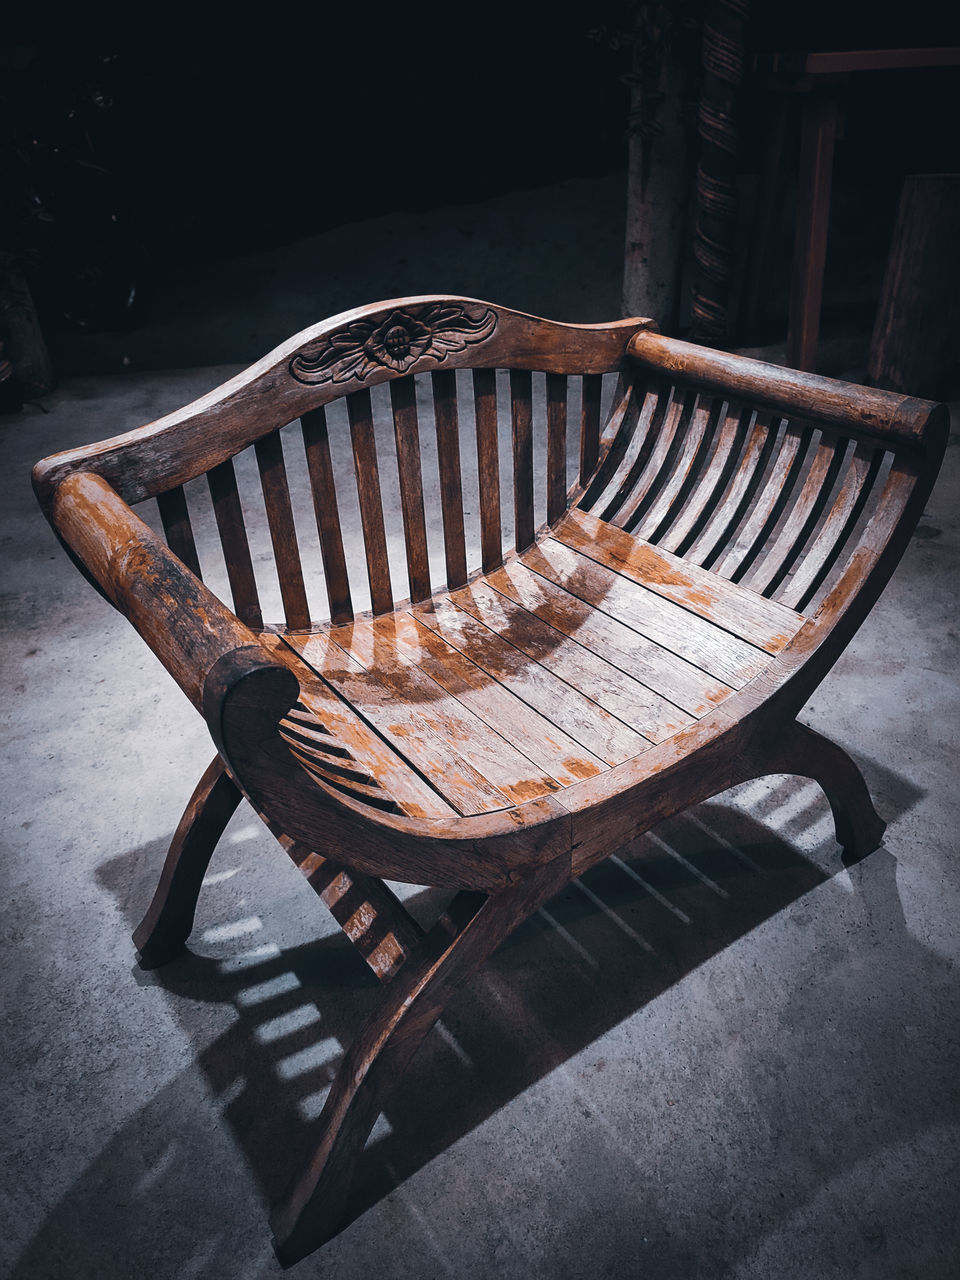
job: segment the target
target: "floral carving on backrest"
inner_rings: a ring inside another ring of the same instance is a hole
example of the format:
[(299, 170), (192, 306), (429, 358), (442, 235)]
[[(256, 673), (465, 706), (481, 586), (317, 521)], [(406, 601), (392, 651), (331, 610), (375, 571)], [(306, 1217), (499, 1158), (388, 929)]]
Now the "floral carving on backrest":
[(355, 321), (306, 347), (291, 359), (289, 369), (293, 377), (303, 384), (364, 380), (371, 372), (384, 369), (400, 374), (409, 372), (418, 361), (427, 357), (441, 363), (450, 354), (487, 339), (497, 327), (497, 315), (491, 308), (469, 310), (456, 303), (434, 303), (418, 307), (393, 309), (384, 319), (373, 318)]

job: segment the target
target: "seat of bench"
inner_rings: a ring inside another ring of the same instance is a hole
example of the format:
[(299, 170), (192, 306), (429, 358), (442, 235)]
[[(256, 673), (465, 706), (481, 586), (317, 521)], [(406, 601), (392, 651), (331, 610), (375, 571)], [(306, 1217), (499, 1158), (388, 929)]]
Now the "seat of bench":
[(315, 630), (265, 637), (265, 642), (295, 670), (301, 683), (301, 707), (284, 721), (285, 738), (303, 766), (325, 784), (394, 812), (437, 817), (489, 813), (558, 791), (618, 765), (690, 726), (765, 670), (805, 620), (801, 614), (654, 546), (583, 511), (571, 510), (530, 549), (465, 586), (383, 615)]

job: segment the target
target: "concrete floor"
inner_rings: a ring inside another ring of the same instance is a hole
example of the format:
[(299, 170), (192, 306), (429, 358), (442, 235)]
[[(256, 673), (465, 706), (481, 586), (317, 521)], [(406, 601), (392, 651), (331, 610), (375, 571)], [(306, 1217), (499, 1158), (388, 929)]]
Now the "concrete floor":
[[(796, 1278), (954, 1277), (960, 1273), (960, 984), (959, 790), (957, 782), (960, 451), (953, 447), (924, 521), (886, 595), (803, 715), (855, 755), (890, 826), (884, 847), (851, 871), (842, 870), (826, 803), (813, 783), (777, 778), (738, 789), (657, 830), (624, 853), (646, 885), (607, 864), (520, 930), (464, 992), (422, 1052), (367, 1148), (347, 1230), (294, 1270), (303, 1277)], [(137, 969), (129, 934), (147, 905), (178, 814), (213, 750), (201, 721), (133, 631), (92, 592), (56, 545), (28, 490), (29, 465), (44, 454), (139, 424), (201, 393), (233, 371), (224, 368), (77, 379), (0, 429), (4, 600), (4, 906), (0, 1273), (18, 1280), (65, 1277), (249, 1280), (282, 1274), (270, 1248), (267, 1207), (309, 1150), (311, 1128), (337, 1055), (376, 995), (376, 983), (283, 854), (249, 812), (238, 812), (212, 864), (188, 955), (150, 974)]]

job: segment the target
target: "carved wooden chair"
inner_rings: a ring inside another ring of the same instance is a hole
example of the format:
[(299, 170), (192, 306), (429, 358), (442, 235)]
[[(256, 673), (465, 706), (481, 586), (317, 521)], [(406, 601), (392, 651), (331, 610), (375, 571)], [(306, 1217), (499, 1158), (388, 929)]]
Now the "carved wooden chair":
[[(566, 326), (465, 298), (415, 297), (359, 308), (299, 334), (251, 368), (182, 410), (119, 437), (48, 458), (35, 468), (36, 494), (59, 537), (84, 574), (135, 626), (205, 718), (218, 750), (179, 822), (152, 905), (134, 936), (144, 964), (159, 964), (183, 949), (210, 854), (244, 795), (297, 864), (385, 986), (380, 1004), (344, 1057), (321, 1115), (321, 1145), (273, 1216), (278, 1253), (290, 1262), (336, 1233), (356, 1159), (389, 1091), (457, 986), (516, 926), (579, 874), (661, 820), (745, 780), (776, 772), (813, 777), (827, 793), (844, 853), (854, 859), (877, 848), (884, 830), (857, 767), (839, 747), (798, 722), (796, 716), (859, 626), (897, 564), (933, 483), (946, 441), (946, 411), (927, 402), (803, 374), (663, 337), (645, 320)], [(383, 879), (460, 890), (433, 929), (421, 930)], [(272, 555), (251, 553), (253, 499), (265, 506)], [(284, 621), (265, 625), (261, 603), (272, 558)], [(198, 556), (201, 500), (211, 501), (218, 545)], [(464, 494), (460, 449), (476, 449), (479, 490)], [(363, 557), (347, 555), (342, 524), (358, 516)], [(424, 499), (424, 464), (439, 478), (439, 521)], [(155, 498), (165, 540), (130, 509)], [(567, 477), (568, 422), (580, 433), (577, 476)], [(201, 559), (209, 579), (229, 582), (232, 609), (201, 581)], [(427, 551), (442, 548), (446, 583), (438, 586)], [(397, 584), (389, 548), (405, 553), (406, 582)], [(402, 520), (388, 521), (387, 486), (398, 492)], [(293, 512), (302, 493), (314, 510)]]

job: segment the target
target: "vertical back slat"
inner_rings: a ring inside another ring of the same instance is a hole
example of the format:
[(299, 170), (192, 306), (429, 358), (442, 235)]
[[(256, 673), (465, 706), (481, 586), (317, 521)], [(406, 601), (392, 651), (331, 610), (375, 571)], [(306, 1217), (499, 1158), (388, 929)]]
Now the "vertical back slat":
[(413, 602), (429, 599), (431, 591), (424, 507), (418, 419), (416, 405), (416, 385), (412, 375), (391, 381), (390, 390), (396, 446), (410, 597)]
[(615, 417), (622, 423), (617, 437), (603, 462), (596, 472), (596, 477), (588, 492), (594, 513), (606, 519), (615, 514), (634, 489), (661, 437), (664, 422), (673, 402), (673, 388), (669, 383), (655, 384), (650, 382), (639, 408), (630, 397), (623, 414), (618, 406)]
[(532, 376), (531, 371), (512, 369), (510, 375), (515, 525), (515, 543), (517, 551), (523, 551), (533, 543), (535, 534), (532, 414)]
[(179, 486), (157, 496), (157, 503), (164, 532), (169, 547), (185, 566), (199, 578), (202, 578), (197, 551), (183, 488)]
[(874, 487), (883, 461), (883, 451), (862, 443), (857, 445), (841, 488), (812, 545), (806, 548), (795, 575), (776, 597), (790, 608), (805, 610), (842, 553), (848, 538), (862, 513)]
[(614, 491), (653, 427), (650, 419), (659, 412), (660, 400), (669, 401), (669, 385), (665, 390), (658, 384), (649, 384), (645, 387), (637, 387), (635, 383), (623, 386), (618, 379), (618, 397), (614, 401), (607, 425), (609, 443), (603, 460), (578, 503), (580, 509), (593, 510), (600, 501), (606, 501), (606, 495)]
[(833, 490), (849, 444), (848, 439), (823, 435), (814, 453), (810, 468), (805, 477), (781, 527), (775, 531), (774, 540), (768, 543), (749, 571), (742, 578), (743, 584), (762, 594), (772, 594), (788, 574), (822, 513)]
[(659, 546), (683, 556), (712, 516), (722, 495), (725, 491), (741, 453), (753, 412), (752, 407), (731, 403), (719, 423), (709, 460), (696, 486), (692, 489), (676, 519), (659, 541)]
[(354, 618), (339, 515), (335, 480), (332, 465), (325, 411), (321, 407), (302, 415), (301, 425), (318, 531), (331, 619), (338, 624), (348, 622)]
[(364, 389), (346, 396), (349, 419), (372, 608), (375, 614), (389, 612), (394, 604), (388, 558), (371, 403), (369, 391)]
[(294, 630), (309, 627), (310, 619), (296, 534), (279, 431), (274, 431), (256, 442), (255, 449), (287, 626)]
[(447, 582), (449, 590), (464, 585), (467, 578), (457, 401), (456, 375), (454, 370), (437, 370), (431, 374), (434, 397), (434, 409), (437, 441), (441, 507)]
[(484, 572), (491, 572), (502, 563), (502, 538), (500, 492), (500, 476), (497, 411), (496, 374), (495, 369), (473, 369), (473, 378), (478, 464), (482, 567)]
[(547, 408), (547, 520), (551, 525), (565, 513), (567, 500), (567, 378), (563, 375), (547, 373), (546, 378)]
[(776, 428), (771, 427), (769, 414), (761, 411), (757, 414), (744, 448), (728, 487), (718, 502), (716, 510), (686, 553), (686, 557), (689, 561), (709, 568), (713, 565), (749, 510), (755, 492), (766, 470), (777, 436)]
[(602, 390), (602, 374), (589, 374), (582, 377), (582, 390), (580, 436), (580, 483), (585, 484), (593, 472), (599, 459), (601, 398)]
[(257, 628), (262, 627), (262, 614), (238, 490), (233, 460), (228, 459), (207, 472), (207, 478), (236, 614), (246, 625)]
[(652, 505), (640, 521), (629, 530), (642, 539), (656, 542), (683, 507), (686, 498), (698, 482), (714, 436), (722, 405), (721, 400), (701, 394), (698, 398), (682, 451), (674, 466), (673, 472)]
[(751, 511), (732, 547), (720, 562), (713, 567), (715, 571), (739, 583), (762, 552), (768, 537), (776, 526), (796, 486), (803, 468), (814, 430), (807, 424), (799, 424), (784, 420), (786, 424), (783, 436), (767, 477), (754, 497)]
[(631, 528), (641, 519), (673, 472), (675, 460), (687, 432), (697, 398), (693, 387), (682, 392), (676, 387), (671, 401), (658, 429), (647, 434), (652, 446), (643, 463), (639, 456), (636, 465), (631, 470), (626, 490), (617, 496), (609, 514), (603, 512), (603, 517), (623, 528)]

